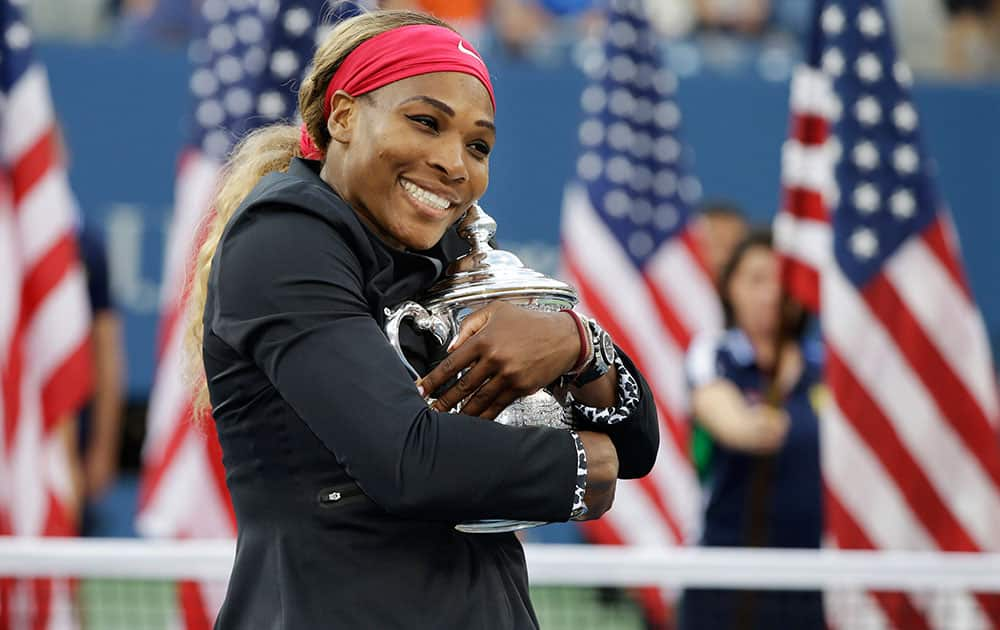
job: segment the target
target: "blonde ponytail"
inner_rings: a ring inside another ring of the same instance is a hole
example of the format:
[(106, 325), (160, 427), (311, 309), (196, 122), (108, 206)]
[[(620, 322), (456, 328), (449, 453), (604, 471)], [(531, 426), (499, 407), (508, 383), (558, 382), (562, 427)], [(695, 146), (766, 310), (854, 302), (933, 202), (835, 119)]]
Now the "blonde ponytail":
[[(213, 211), (203, 228), (204, 239), (189, 277), (186, 319), (185, 356), (187, 377), (192, 388), (195, 420), (200, 419), (210, 406), (202, 356), (203, 318), (211, 263), (225, 227), (242, 202), (264, 176), (273, 172), (286, 172), (294, 156), (301, 156), (299, 147), (300, 131), (298, 127), (280, 124), (261, 128), (248, 135), (235, 148), (223, 170), (220, 186), (214, 200)], [(340, 22), (330, 33), (315, 53), (311, 72), (303, 81), (299, 94), (299, 112), (314, 143), (324, 154), (330, 141), (323, 112), (326, 87), (343, 60), (356, 47), (371, 37), (402, 26), (428, 24), (451, 28), (433, 16), (409, 11), (374, 11)]]
[(204, 240), (198, 252), (190, 277), (189, 292), (186, 304), (187, 327), (185, 345), (186, 370), (194, 390), (194, 417), (197, 421), (210, 406), (202, 359), (203, 321), (208, 281), (213, 257), (225, 227), (243, 200), (264, 176), (270, 173), (286, 171), (299, 150), (299, 129), (289, 125), (272, 125), (256, 130), (243, 139), (234, 150), (222, 174), (220, 187), (216, 195), (212, 211), (203, 227)]

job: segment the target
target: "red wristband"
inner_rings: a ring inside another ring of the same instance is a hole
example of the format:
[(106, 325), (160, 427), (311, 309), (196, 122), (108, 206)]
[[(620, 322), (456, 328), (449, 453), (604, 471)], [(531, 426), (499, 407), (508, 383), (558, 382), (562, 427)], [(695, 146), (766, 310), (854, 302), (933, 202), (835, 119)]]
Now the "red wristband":
[(578, 372), (584, 366), (589, 355), (588, 349), (589, 345), (589, 334), (586, 326), (579, 315), (571, 309), (562, 309), (560, 312), (568, 313), (573, 319), (577, 327), (580, 341), (580, 350), (578, 358), (574, 365), (568, 373), (571, 374)]

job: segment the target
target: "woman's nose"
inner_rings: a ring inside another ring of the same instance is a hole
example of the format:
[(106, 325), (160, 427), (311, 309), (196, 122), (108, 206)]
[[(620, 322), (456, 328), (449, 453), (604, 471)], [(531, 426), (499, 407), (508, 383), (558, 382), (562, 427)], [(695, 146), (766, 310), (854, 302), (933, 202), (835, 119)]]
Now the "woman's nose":
[(460, 183), (468, 180), (468, 171), (465, 159), (465, 147), (460, 141), (452, 141), (443, 138), (434, 144), (430, 158), (430, 165), (446, 176), (449, 182)]

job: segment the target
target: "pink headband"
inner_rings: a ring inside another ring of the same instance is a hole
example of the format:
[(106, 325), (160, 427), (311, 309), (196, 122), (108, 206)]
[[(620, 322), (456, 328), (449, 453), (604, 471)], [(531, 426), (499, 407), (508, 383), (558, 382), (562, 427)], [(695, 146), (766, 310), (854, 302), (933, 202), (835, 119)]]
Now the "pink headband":
[[(393, 29), (372, 37), (355, 48), (343, 61), (328, 84), (324, 99), (324, 116), (329, 117), (332, 97), (340, 89), (353, 96), (359, 96), (399, 80), (414, 76), (436, 72), (462, 72), (475, 77), (486, 87), (495, 111), (496, 106), (494, 93), (485, 63), (471, 44), (451, 29), (433, 25), (412, 25)], [(300, 145), (303, 156), (308, 159), (322, 159), (323, 154), (312, 140), (304, 123), (300, 133)]]

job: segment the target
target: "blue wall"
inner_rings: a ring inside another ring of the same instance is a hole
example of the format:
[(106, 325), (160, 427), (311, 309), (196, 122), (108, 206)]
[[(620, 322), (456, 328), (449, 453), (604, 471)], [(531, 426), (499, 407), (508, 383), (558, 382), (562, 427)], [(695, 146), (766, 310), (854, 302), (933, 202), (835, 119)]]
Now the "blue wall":
[[(87, 219), (104, 225), (112, 260), (115, 297), (125, 310), (131, 397), (142, 398), (147, 395), (152, 374), (158, 287), (165, 231), (169, 221), (175, 163), (188, 129), (188, 65), (182, 52), (147, 48), (120, 48), (47, 45), (38, 52), (48, 66), (55, 102), (72, 153), (71, 178)], [(562, 188), (572, 174), (577, 154), (578, 97), (585, 79), (567, 65), (539, 68), (501, 58), (490, 60), (498, 95), (499, 140), (492, 162), (491, 187), (483, 204), (499, 219), (501, 242), (556, 244)], [(974, 292), (982, 306), (994, 339), (1000, 338), (1000, 281), (994, 272), (1000, 259), (995, 242), (1000, 233), (1000, 86), (920, 85), (915, 96), (928, 143), (940, 167), (940, 182), (957, 223)], [(708, 197), (728, 197), (742, 204), (758, 222), (771, 219), (778, 197), (780, 147), (787, 128), (787, 85), (750, 77), (704, 73), (681, 81), (679, 99), (684, 117), (683, 134), (695, 153), (695, 168)]]

